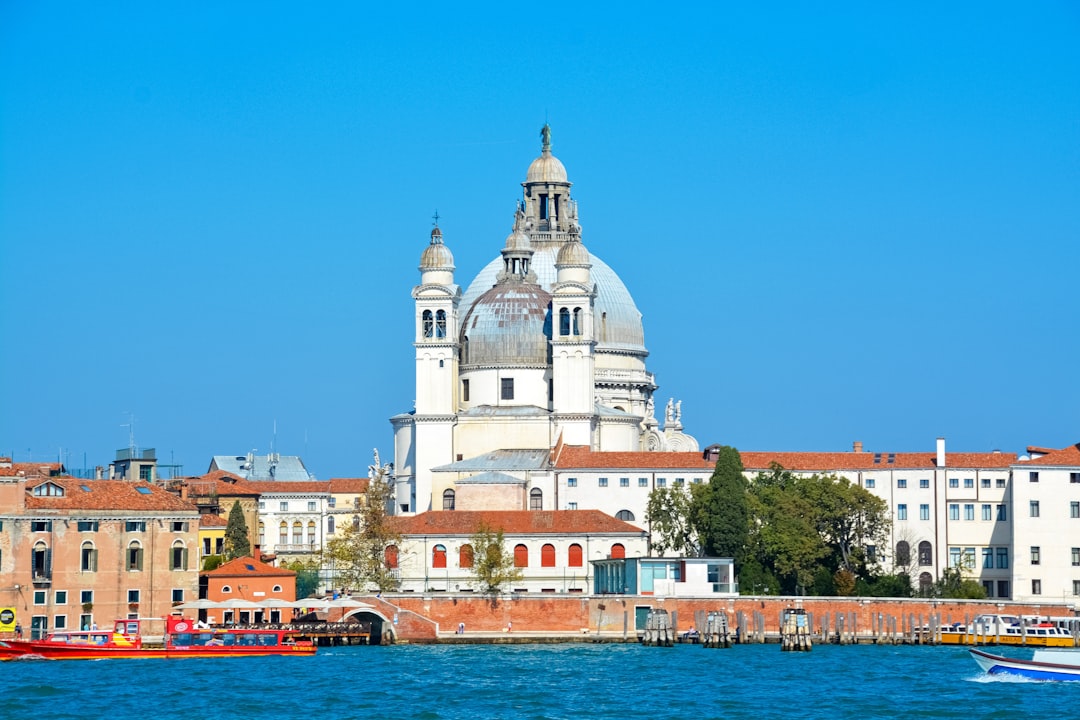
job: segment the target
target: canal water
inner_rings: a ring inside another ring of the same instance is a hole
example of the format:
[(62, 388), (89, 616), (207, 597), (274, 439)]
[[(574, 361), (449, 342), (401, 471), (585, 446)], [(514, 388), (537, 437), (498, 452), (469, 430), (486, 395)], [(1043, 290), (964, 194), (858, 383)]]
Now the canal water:
[(478, 718), (597, 720), (633, 718), (880, 718), (925, 717), (973, 720), (980, 718), (1070, 718), (1080, 716), (1080, 683), (1048, 683), (983, 677), (964, 649), (949, 647), (818, 646), (811, 653), (782, 653), (778, 645), (746, 645), (720, 651), (693, 646), (658, 648), (612, 644), (357, 647), (323, 648), (315, 658), (194, 659), (178, 660), (20, 661), (0, 663), (0, 720), (45, 717), (54, 720), (321, 718), (341, 720), (368, 718), (432, 720)]

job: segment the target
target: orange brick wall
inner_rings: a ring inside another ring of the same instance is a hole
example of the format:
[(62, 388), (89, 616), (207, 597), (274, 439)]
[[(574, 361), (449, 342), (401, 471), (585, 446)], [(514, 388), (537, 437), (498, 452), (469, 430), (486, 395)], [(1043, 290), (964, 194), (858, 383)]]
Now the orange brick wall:
[[(686, 629), (693, 624), (694, 611), (727, 611), (733, 622), (737, 612), (744, 612), (748, 618), (755, 612), (763, 613), (767, 631), (778, 631), (781, 610), (797, 606), (794, 598), (751, 598), (721, 599), (658, 598), (650, 596), (605, 596), (597, 597), (551, 596), (502, 596), (495, 600), (482, 596), (400, 594), (386, 597), (390, 603), (434, 621), (442, 633), (452, 633), (459, 623), (465, 623), (467, 631), (500, 631), (512, 625), (513, 631), (553, 632), (580, 632), (583, 628), (591, 631), (622, 632), (626, 613), (628, 629), (633, 632), (635, 607), (648, 606), (677, 612), (679, 629)], [(942, 622), (961, 622), (980, 613), (997, 613), (1066, 616), (1073, 614), (1065, 605), (1032, 605), (970, 601), (936, 601), (922, 600), (830, 598), (804, 598), (800, 605), (817, 618), (828, 612), (833, 619), (836, 613), (856, 613), (856, 626), (860, 632), (868, 632), (873, 625), (873, 616), (879, 614), (896, 618), (897, 628), (901, 627), (901, 618), (922, 616), (924, 622), (933, 614), (940, 614)], [(403, 630), (399, 630), (399, 638), (410, 639)]]

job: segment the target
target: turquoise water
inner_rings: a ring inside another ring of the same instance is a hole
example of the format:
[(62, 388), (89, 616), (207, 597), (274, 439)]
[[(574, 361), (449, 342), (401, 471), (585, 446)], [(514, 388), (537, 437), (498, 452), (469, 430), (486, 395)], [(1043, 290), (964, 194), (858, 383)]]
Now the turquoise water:
[(599, 720), (618, 718), (880, 718), (884, 717), (985, 718), (1071, 718), (1080, 715), (1080, 683), (1047, 683), (988, 679), (962, 649), (947, 647), (818, 646), (810, 653), (782, 653), (777, 645), (747, 645), (719, 651), (690, 646), (647, 648), (635, 645), (565, 645), (352, 647), (321, 649), (315, 658), (194, 659), (180, 660), (24, 661), (0, 663), (0, 720), (46, 717), (50, 720), (152, 718), (322, 718), (344, 720), (352, 718), (419, 719), (495, 718)]

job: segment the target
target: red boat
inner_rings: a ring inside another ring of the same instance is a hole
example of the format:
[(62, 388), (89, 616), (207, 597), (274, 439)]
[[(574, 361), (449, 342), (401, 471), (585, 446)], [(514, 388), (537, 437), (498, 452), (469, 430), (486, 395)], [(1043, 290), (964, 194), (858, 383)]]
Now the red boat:
[(280, 655), (295, 656), (313, 656), (318, 648), (309, 641), (294, 641), (287, 631), (254, 629), (198, 629), (191, 620), (181, 617), (169, 617), (167, 623), (167, 631), (162, 645), (144, 645), (139, 620), (117, 620), (112, 631), (95, 630), (52, 633), (42, 640), (0, 640), (0, 660), (29, 659), (49, 659), (156, 658), (171, 659), (185, 657), (242, 657)]

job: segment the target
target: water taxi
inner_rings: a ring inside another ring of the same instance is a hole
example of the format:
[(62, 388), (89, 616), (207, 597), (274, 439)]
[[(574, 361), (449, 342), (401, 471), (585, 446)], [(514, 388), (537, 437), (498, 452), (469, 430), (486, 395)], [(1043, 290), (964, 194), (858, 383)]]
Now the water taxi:
[(309, 641), (296, 641), (285, 630), (245, 629), (198, 629), (190, 619), (174, 616), (167, 619), (167, 631), (161, 645), (144, 642), (138, 619), (117, 620), (112, 631), (90, 630), (52, 633), (42, 640), (0, 640), (0, 660), (33, 659), (59, 660), (66, 659), (149, 658), (174, 659), (184, 657), (243, 657), (276, 655), (297, 656), (313, 656), (318, 648)]
[(1052, 650), (1035, 650), (1031, 660), (1012, 658), (991, 654), (971, 648), (970, 653), (980, 668), (990, 675), (1012, 675), (1035, 680), (1064, 681), (1080, 681), (1080, 654), (1072, 651)]
[(1074, 636), (1065, 628), (1048, 620), (1038, 621), (1027, 621), (1019, 616), (985, 614), (976, 616), (970, 626), (959, 623), (940, 627), (938, 641), (942, 644), (973, 645), (1022, 645), (1036, 647), (1070, 648), (1075, 646)]

